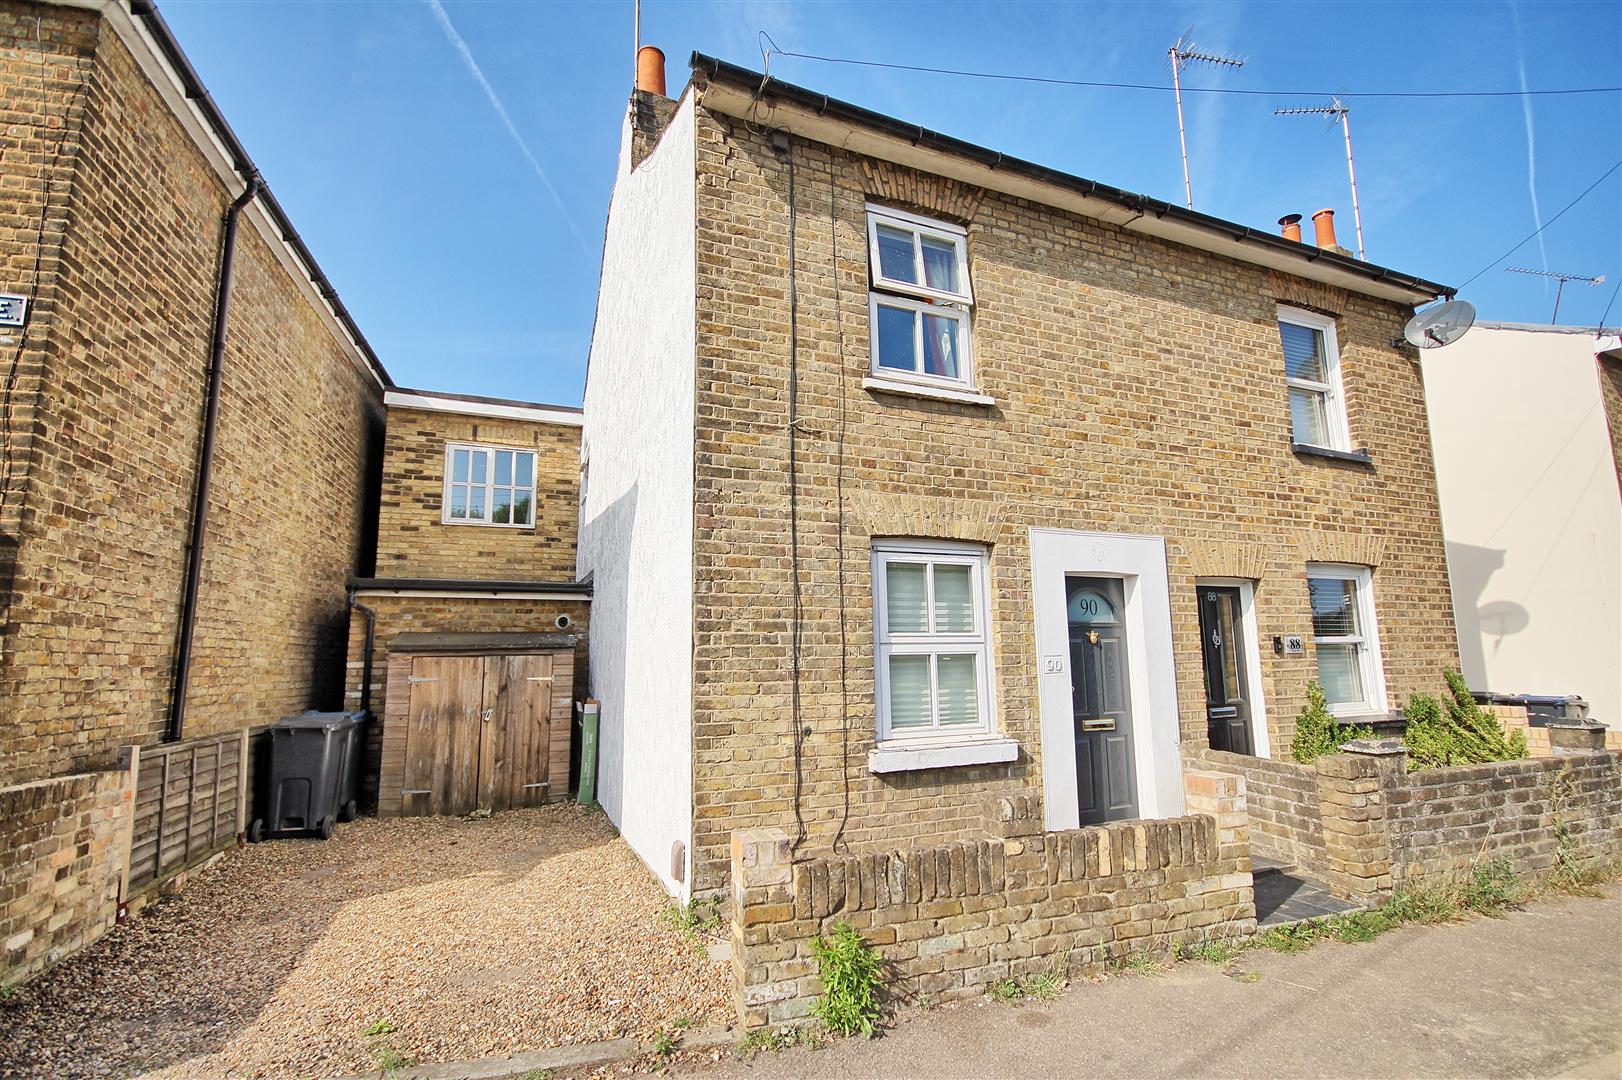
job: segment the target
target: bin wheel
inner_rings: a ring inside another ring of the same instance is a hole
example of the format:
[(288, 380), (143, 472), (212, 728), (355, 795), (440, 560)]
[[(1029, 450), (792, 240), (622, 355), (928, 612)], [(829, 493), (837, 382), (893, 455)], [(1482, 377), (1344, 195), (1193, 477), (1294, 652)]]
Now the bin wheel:
[(318, 832), (321, 839), (325, 840), (331, 838), (335, 831), (336, 820), (334, 816), (330, 815), (321, 821), (318, 827)]
[(246, 831), (246, 837), (248, 842), (254, 844), (260, 843), (264, 838), (264, 824), (263, 819), (255, 818), (250, 823)]
[(338, 813), (338, 821), (343, 822), (349, 822), (355, 820), (358, 815), (358, 806), (356, 800), (352, 799), (343, 804)]

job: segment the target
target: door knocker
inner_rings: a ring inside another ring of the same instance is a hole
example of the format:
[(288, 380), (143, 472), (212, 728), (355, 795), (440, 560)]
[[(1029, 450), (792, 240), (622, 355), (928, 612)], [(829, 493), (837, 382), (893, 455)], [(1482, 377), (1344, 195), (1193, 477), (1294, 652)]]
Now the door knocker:
[(1096, 646), (1099, 644), (1100, 638), (1100, 633), (1095, 629), (1093, 630), (1089, 630), (1087, 636), (1089, 644)]

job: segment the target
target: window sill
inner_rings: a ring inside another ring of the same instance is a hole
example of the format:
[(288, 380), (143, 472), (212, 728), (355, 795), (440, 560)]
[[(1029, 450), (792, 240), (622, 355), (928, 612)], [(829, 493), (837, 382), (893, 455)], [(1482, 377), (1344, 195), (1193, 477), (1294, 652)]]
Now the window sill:
[(1345, 451), (1308, 444), (1292, 443), (1291, 448), (1292, 452), (1299, 456), (1319, 457), (1330, 460), (1372, 466), (1372, 459), (1367, 449), (1361, 449), (1354, 451)]
[(868, 755), (869, 769), (875, 774), (1012, 762), (1017, 759), (1020, 747), (1016, 740), (994, 736), (961, 741), (909, 743), (895, 740), (879, 743)]
[(995, 404), (995, 398), (974, 391), (943, 386), (934, 386), (870, 375), (865, 377), (862, 384), (864, 389), (890, 394), (987, 406)]

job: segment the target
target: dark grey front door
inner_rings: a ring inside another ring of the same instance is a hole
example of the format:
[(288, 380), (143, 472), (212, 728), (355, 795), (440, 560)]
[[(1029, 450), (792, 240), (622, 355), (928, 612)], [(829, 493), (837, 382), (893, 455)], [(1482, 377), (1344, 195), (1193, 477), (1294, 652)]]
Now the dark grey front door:
[(1249, 755), (1254, 753), (1251, 732), (1251, 709), (1245, 669), (1245, 650), (1239, 588), (1235, 586), (1206, 586), (1199, 586), (1199, 607), (1207, 706), (1209, 744), (1214, 749)]
[(1079, 813), (1081, 825), (1138, 817), (1132, 717), (1129, 698), (1125, 614), (1121, 581), (1114, 579), (1067, 576), (1066, 583)]

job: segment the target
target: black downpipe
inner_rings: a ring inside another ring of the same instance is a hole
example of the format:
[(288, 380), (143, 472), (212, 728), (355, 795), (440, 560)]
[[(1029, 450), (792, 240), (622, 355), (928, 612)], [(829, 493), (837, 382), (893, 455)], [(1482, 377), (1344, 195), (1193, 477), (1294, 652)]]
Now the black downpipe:
[(352, 587), (348, 594), (348, 606), (361, 614), (365, 621), (365, 628), (362, 681), (360, 691), (360, 711), (369, 714), (370, 690), (373, 672), (373, 657), (376, 617), (373, 609), (358, 602)]
[(179, 636), (174, 669), (172, 695), (165, 741), (177, 741), (183, 737), (200, 582), (206, 534), (211, 479), (221, 388), (236, 235), (240, 213), (261, 191), (261, 181), (257, 173), (251, 173), (244, 190), (230, 205), (223, 216), (223, 232), (210, 347), (209, 373), (198, 474), (193, 501), (187, 563), (181, 603)]

